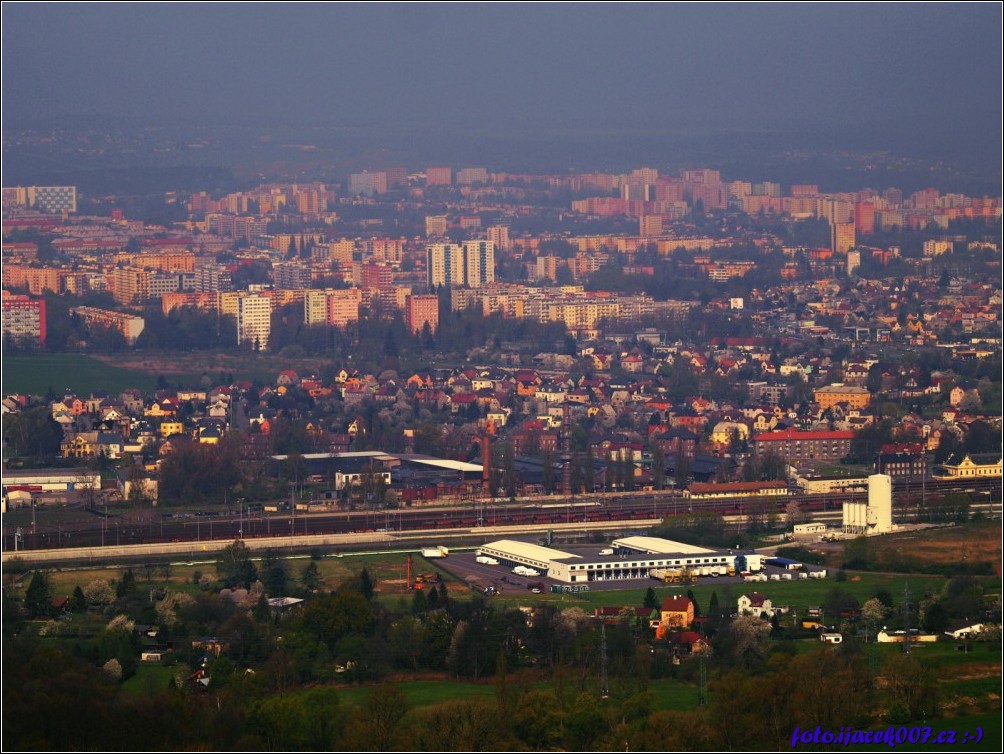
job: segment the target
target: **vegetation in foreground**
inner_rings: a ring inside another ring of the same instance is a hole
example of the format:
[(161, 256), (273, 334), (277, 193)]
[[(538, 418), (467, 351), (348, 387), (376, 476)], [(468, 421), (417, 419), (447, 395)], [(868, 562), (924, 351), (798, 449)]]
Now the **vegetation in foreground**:
[[(913, 723), (952, 727), (999, 712), (1000, 642), (969, 642), (960, 653), (955, 642), (918, 645), (907, 655), (898, 646), (864, 643), (878, 625), (899, 626), (904, 618), (902, 601), (876, 575), (842, 583), (814, 584), (812, 594), (787, 594), (793, 604), (813, 599), (837, 621), (846, 641), (838, 647), (823, 645), (790, 614), (768, 622), (752, 615), (733, 619), (726, 590), (700, 587), (691, 593), (704, 620), (697, 627), (712, 650), (703, 660), (654, 635), (646, 620), (627, 613), (600, 622), (580, 607), (546, 602), (525, 610), (502, 600), (487, 600), (440, 579), (408, 594), (378, 580), (395, 576), (399, 565), (367, 560), (357, 572), (342, 559), (283, 561), (269, 552), (257, 562), (236, 542), (212, 570), (143, 568), (122, 573), (22, 573), (19, 587), (8, 583), (4, 616), (4, 743), (16, 749), (225, 749), (430, 750), (615, 749), (626, 745), (636, 750), (744, 750), (788, 747), (793, 727), (868, 727)], [(984, 583), (970, 577), (917, 579), (910, 612), (924, 628), (967, 613), (1000, 611)], [(67, 592), (77, 577), (65, 612), (53, 615), (54, 582)], [(285, 611), (269, 605), (267, 597), (298, 595), (305, 601)], [(651, 593), (607, 593), (625, 600), (657, 605), (661, 596)], [(988, 750), (999, 746), (999, 728), (980, 745)], [(141, 662), (143, 652), (164, 652), (156, 662)]]

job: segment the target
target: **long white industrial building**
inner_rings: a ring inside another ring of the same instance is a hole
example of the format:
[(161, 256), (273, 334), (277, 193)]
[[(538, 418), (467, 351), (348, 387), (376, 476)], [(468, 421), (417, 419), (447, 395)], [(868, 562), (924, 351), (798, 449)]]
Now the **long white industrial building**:
[(652, 568), (690, 568), (704, 566), (735, 566), (736, 555), (653, 537), (626, 537), (612, 542), (613, 554), (585, 556), (516, 540), (500, 540), (480, 546), (478, 553), (495, 558), (503, 565), (513, 567), (520, 565), (531, 568), (550, 578), (567, 583), (583, 583), (599, 581), (647, 578)]

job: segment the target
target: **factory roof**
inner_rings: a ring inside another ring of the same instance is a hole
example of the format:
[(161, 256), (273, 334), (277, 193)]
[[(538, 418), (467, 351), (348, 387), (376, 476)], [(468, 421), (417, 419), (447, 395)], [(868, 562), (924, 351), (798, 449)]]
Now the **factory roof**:
[[(309, 461), (313, 460), (336, 459), (351, 460), (372, 459), (384, 462), (391, 461), (408, 462), (461, 472), (482, 472), (482, 465), (418, 454), (411, 454), (391, 453), (380, 451), (356, 451), (354, 452), (332, 453), (314, 453), (302, 454), (303, 459)], [(272, 460), (279, 462), (289, 459), (289, 455), (273, 455)]]
[(581, 558), (578, 555), (526, 542), (515, 540), (499, 540), (482, 545), (482, 549), (487, 548), (503, 551), (529, 559), (544, 561), (548, 561), (575, 558)]
[(426, 465), (457, 471), (466, 472), (482, 472), (483, 468), (482, 465), (447, 459), (443, 459), (430, 456), (414, 454), (388, 454), (401, 460)]
[(646, 552), (650, 554), (709, 554), (716, 551), (705, 548), (655, 537), (639, 536), (632, 536), (615, 540), (612, 544), (614, 548), (625, 547)]

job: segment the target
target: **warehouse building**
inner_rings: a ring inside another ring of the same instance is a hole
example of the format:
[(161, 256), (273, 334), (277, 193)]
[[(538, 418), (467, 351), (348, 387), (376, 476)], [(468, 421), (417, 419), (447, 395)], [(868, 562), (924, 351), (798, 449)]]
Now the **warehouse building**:
[(16, 470), (5, 469), (3, 473), (3, 486), (6, 491), (54, 492), (68, 492), (84, 490), (101, 490), (101, 478), (98, 472), (87, 469), (42, 468), (44, 469)]
[(652, 569), (690, 569), (708, 566), (735, 567), (735, 555), (658, 538), (637, 536), (615, 540), (610, 548), (611, 554), (585, 556), (515, 540), (500, 540), (482, 546), (477, 553), (495, 558), (503, 565), (511, 567), (520, 566), (529, 567), (548, 577), (560, 582), (573, 583), (648, 578)]

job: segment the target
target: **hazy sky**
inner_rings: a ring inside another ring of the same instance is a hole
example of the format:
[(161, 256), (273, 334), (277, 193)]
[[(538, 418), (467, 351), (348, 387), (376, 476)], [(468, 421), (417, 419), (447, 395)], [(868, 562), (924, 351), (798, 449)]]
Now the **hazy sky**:
[(95, 114), (300, 122), (380, 123), (394, 120), (405, 125), (439, 126), (676, 128), (697, 125), (768, 127), (787, 124), (866, 123), (888, 120), (970, 124), (999, 131), (1001, 116), (1001, 7), (1000, 3), (904, 4), (433, 4), (73, 4), (4, 2), (2, 9), (2, 91), (5, 121), (33, 116)]

